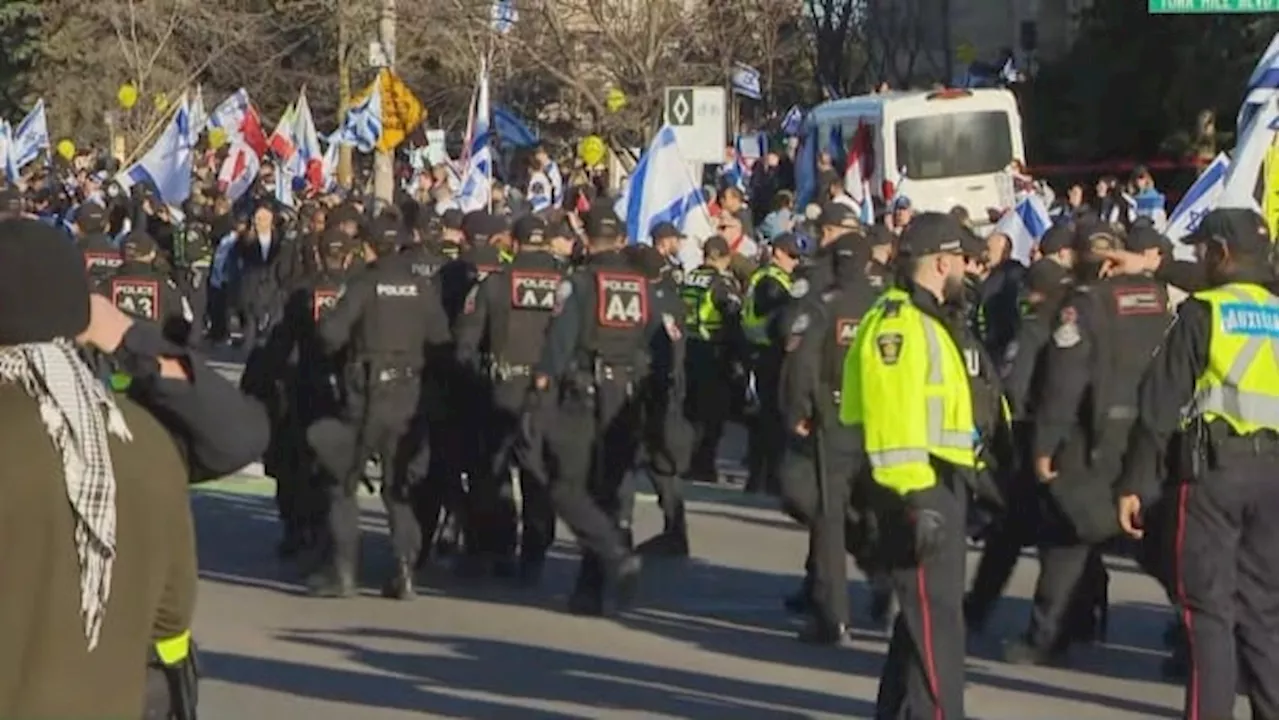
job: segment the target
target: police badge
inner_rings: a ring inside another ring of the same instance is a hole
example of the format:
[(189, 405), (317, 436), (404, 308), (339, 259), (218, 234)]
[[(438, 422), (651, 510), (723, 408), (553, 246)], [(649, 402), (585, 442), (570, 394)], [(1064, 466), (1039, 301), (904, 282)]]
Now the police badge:
[(881, 333), (876, 336), (875, 340), (881, 360), (886, 365), (896, 365), (900, 358), (904, 339), (902, 333), (891, 332), (887, 333)]

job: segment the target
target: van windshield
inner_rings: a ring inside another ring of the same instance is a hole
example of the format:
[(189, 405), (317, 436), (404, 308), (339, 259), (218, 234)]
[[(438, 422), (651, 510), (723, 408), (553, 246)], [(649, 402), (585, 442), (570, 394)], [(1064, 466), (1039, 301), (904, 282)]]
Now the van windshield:
[(983, 111), (926, 116), (901, 120), (895, 126), (897, 162), (907, 178), (922, 180), (993, 173), (1004, 169), (1011, 163), (1013, 151), (1008, 114), (1002, 111)]

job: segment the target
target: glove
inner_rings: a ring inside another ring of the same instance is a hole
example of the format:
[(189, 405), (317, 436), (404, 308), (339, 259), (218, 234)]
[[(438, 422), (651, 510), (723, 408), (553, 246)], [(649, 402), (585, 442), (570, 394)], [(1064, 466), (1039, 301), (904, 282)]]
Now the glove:
[(943, 516), (935, 510), (917, 508), (910, 511), (909, 519), (913, 528), (915, 551), (917, 560), (923, 560), (933, 555), (940, 550), (946, 530)]

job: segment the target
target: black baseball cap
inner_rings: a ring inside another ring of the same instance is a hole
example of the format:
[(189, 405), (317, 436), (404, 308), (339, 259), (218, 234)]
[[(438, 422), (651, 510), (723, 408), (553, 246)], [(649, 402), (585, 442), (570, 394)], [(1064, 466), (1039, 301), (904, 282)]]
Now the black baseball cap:
[(1037, 292), (1047, 295), (1055, 292), (1069, 282), (1070, 278), (1067, 269), (1051, 259), (1043, 258), (1031, 264), (1026, 274), (1025, 283), (1026, 289), (1031, 292)]
[(704, 254), (714, 253), (720, 256), (726, 256), (730, 254), (730, 247), (726, 239), (719, 235), (713, 235), (705, 240), (702, 247)]
[(833, 201), (825, 204), (819, 217), (818, 226), (829, 226), (850, 229), (858, 229), (861, 225), (857, 212), (845, 204)]
[(399, 246), (401, 238), (401, 233), (398, 221), (388, 217), (377, 218), (371, 230), (371, 243), (376, 248), (386, 248)]
[(784, 232), (774, 237), (770, 244), (773, 249), (781, 251), (790, 256), (797, 259), (803, 256), (803, 252), (798, 239), (793, 233), (786, 233)]
[(1044, 255), (1051, 255), (1065, 249), (1073, 247), (1075, 232), (1071, 224), (1063, 222), (1053, 224), (1042, 237), (1039, 243), (1040, 252)]
[(534, 215), (524, 215), (515, 222), (513, 232), (515, 239), (522, 244), (535, 245), (541, 245), (547, 241), (546, 231), (547, 225), (542, 219)]
[(106, 212), (104, 208), (95, 202), (86, 202), (77, 209), (75, 215), (75, 222), (84, 232), (100, 232), (106, 225)]
[(1203, 218), (1197, 229), (1182, 241), (1188, 244), (1199, 244), (1215, 240), (1223, 243), (1231, 250), (1239, 252), (1252, 252), (1269, 249), (1272, 245), (1270, 232), (1262, 216), (1253, 210), (1244, 208), (1220, 208), (1211, 211)]
[(440, 215), (440, 221), (443, 228), (453, 230), (461, 230), (463, 227), (464, 214), (458, 208), (449, 208)]
[(632, 245), (624, 248), (623, 252), (632, 266), (651, 280), (659, 278), (663, 269), (667, 263), (664, 257), (651, 245)]
[(1074, 237), (1074, 247), (1078, 253), (1089, 254), (1097, 250), (1119, 250), (1124, 248), (1124, 242), (1120, 235), (1112, 226), (1105, 223), (1083, 223), (1077, 225)]
[(351, 222), (359, 224), (362, 218), (361, 213), (354, 206), (349, 203), (343, 203), (337, 207), (326, 217), (328, 224), (335, 226), (345, 222)]
[(482, 211), (469, 213), (463, 218), (462, 230), (473, 244), (481, 245), (489, 243), (493, 237), (509, 232), (511, 229), (508, 221), (505, 217)]
[(985, 249), (979, 239), (957, 219), (949, 214), (934, 212), (927, 212), (916, 215), (901, 233), (899, 248), (903, 253), (918, 257), (940, 253), (979, 254)]
[(868, 230), (867, 237), (868, 244), (872, 247), (877, 247), (887, 245), (893, 245), (897, 240), (897, 236), (887, 227), (882, 224), (875, 224)]
[(1149, 225), (1135, 225), (1130, 230), (1125, 239), (1125, 247), (1132, 252), (1144, 252), (1149, 249), (1155, 248), (1160, 250), (1162, 254), (1172, 254), (1172, 242), (1153, 227)]
[(607, 204), (598, 202), (592, 205), (585, 219), (586, 234), (593, 239), (604, 239), (608, 240), (617, 238), (622, 232), (622, 223), (612, 208)]
[(129, 232), (123, 240), (121, 247), (122, 251), (127, 255), (134, 257), (138, 257), (145, 256), (157, 250), (157, 245), (155, 241), (149, 234), (142, 230), (135, 229)]
[(664, 221), (657, 224), (651, 229), (650, 234), (653, 241), (657, 241), (669, 238), (682, 238), (683, 234), (679, 230), (673, 223)]
[(350, 238), (343, 232), (339, 229), (335, 227), (329, 229), (324, 232), (321, 238), (321, 251), (324, 256), (332, 258), (344, 255), (350, 249)]
[(22, 195), (15, 187), (6, 187), (0, 190), (0, 212), (21, 213), (24, 209), (24, 204)]

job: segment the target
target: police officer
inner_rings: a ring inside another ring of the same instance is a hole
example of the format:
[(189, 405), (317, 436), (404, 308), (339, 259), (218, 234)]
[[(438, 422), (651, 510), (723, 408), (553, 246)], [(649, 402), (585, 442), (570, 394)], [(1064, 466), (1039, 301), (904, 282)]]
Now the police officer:
[(835, 286), (800, 298), (788, 331), (779, 392), (784, 424), (789, 432), (793, 472), (782, 473), (783, 507), (810, 530), (810, 557), (806, 565), (810, 623), (800, 631), (801, 640), (833, 645), (843, 640), (849, 621), (845, 527), (854, 481), (864, 463), (860, 457), (860, 436), (855, 428), (840, 424), (838, 417), (846, 355), (855, 338), (858, 325), (881, 292), (871, 285), (865, 272), (870, 248), (855, 234), (844, 234), (834, 245)]
[[(835, 283), (834, 250), (837, 242), (846, 236), (852, 234), (862, 236), (862, 225), (856, 211), (847, 205), (839, 202), (829, 202), (823, 205), (817, 222), (819, 234), (817, 246), (803, 267), (804, 290), (822, 291)], [(805, 295), (803, 291), (796, 295)]]
[(747, 492), (778, 492), (778, 465), (781, 456), (783, 432), (777, 400), (777, 391), (782, 355), (782, 337), (786, 328), (781, 327), (783, 311), (792, 298), (792, 274), (797, 268), (802, 252), (794, 235), (784, 232), (773, 240), (768, 263), (753, 273), (747, 285), (742, 316), (742, 326), (745, 338), (752, 347), (750, 361), (759, 403), (758, 414), (749, 425), (748, 477), (746, 487)]
[[(663, 531), (640, 544), (636, 551), (643, 554), (683, 557), (690, 553), (681, 476), (686, 472), (692, 452), (691, 429), (684, 412), (687, 378), (687, 330), (684, 320), (685, 307), (672, 265), (657, 247), (637, 244), (626, 249), (633, 263), (650, 281), (655, 315), (662, 318), (666, 332), (652, 334), (650, 339), (648, 371), (640, 386), (643, 421), (643, 460), (654, 487), (664, 519)], [(623, 508), (620, 514), (625, 534), (630, 532), (632, 511), (634, 507), (634, 487), (628, 474), (623, 491)]]
[(122, 244), (123, 261), (109, 283), (110, 297), (115, 306), (131, 316), (149, 320), (161, 326), (167, 339), (183, 346), (194, 344), (199, 339), (199, 327), (193, 309), (168, 274), (157, 267), (159, 249), (150, 235), (141, 230), (134, 230), (127, 235)]
[(1025, 544), (1034, 542), (1038, 515), (1037, 482), (1030, 471), (1035, 409), (1033, 388), (1043, 386), (1043, 381), (1037, 382), (1037, 375), (1043, 368), (1044, 349), (1048, 343), (1059, 307), (1070, 286), (1070, 277), (1065, 268), (1050, 259), (1043, 258), (1032, 264), (1027, 273), (1023, 302), (1024, 310), (1017, 333), (1006, 349), (1001, 368), (1001, 377), (1010, 407), (1015, 448), (1019, 455), (1017, 466), (1020, 471), (1005, 488), (1009, 509), (996, 523), (985, 539), (982, 556), (976, 569), (971, 589), (965, 600), (965, 619), (970, 631), (981, 631), (994, 604), (1002, 594)]
[(400, 259), (408, 264), (412, 272), (416, 275), (427, 278), (434, 277), (445, 264), (449, 262), (451, 258), (443, 253), (438, 230), (420, 230), (410, 236), (411, 242), (403, 248), (400, 254)]
[(1094, 606), (1105, 613), (1105, 572), (1096, 546), (1119, 531), (1112, 510), (1112, 485), (1119, 472), (1124, 442), (1137, 415), (1137, 389), (1140, 378), (1169, 325), (1168, 298), (1164, 286), (1145, 276), (1109, 275), (1110, 266), (1098, 252), (1122, 248), (1120, 237), (1108, 225), (1082, 224), (1076, 228), (1075, 271), (1078, 283), (1059, 311), (1050, 342), (1045, 349), (1043, 381), (1036, 409), (1033, 457), (1035, 475), (1047, 489), (1040, 525), (1040, 572), (1028, 631), (1022, 639), (1005, 646), (1005, 660), (1022, 664), (1046, 663), (1065, 650), (1073, 639), (1089, 639), (1105, 624), (1101, 616), (1094, 617)]
[(840, 408), (841, 424), (861, 426), (874, 483), (892, 496), (880, 511), (886, 561), (892, 586), (901, 605), (882, 674), (877, 701), (877, 717), (964, 717), (965, 648), (961, 609), (964, 586), (967, 484), (976, 471), (974, 396), (964, 356), (944, 304), (956, 302), (963, 291), (964, 253), (973, 236), (955, 219), (937, 212), (917, 215), (901, 236), (901, 286), (887, 291), (860, 323), (855, 345), (846, 357)]
[(866, 229), (867, 241), (871, 250), (871, 257), (867, 267), (867, 276), (872, 285), (879, 288), (886, 288), (893, 282), (893, 271), (891, 265), (898, 237), (887, 227), (882, 224), (877, 223)]
[(1277, 718), (1277, 614), (1276, 610), (1278, 498), (1277, 438), (1280, 389), (1277, 385), (1277, 295), (1266, 286), (1274, 281), (1273, 248), (1263, 217), (1247, 209), (1217, 209), (1208, 214), (1187, 241), (1195, 245), (1211, 286), (1183, 302), (1146, 374), (1137, 395), (1137, 421), (1130, 436), (1118, 493), (1118, 519), (1125, 532), (1137, 538), (1143, 535), (1143, 515), (1158, 495), (1164, 451), (1171, 437), (1183, 427), (1176, 478), (1177, 540), (1172, 550), (1182, 622), (1189, 637), (1189, 668), (1184, 713), (1189, 718), (1232, 718), (1237, 690), (1237, 668), (1243, 665), (1245, 690), (1254, 718)]
[(412, 570), (421, 545), (421, 532), (408, 499), (406, 466), (413, 449), (402, 442), (416, 413), (426, 346), (447, 344), (451, 338), (446, 315), (429, 281), (415, 275), (402, 263), (377, 261), (381, 256), (389, 259), (397, 252), (398, 228), (384, 226), (365, 244), (367, 270), (349, 281), (335, 308), (320, 322), (319, 335), (326, 351), (332, 353), (348, 349), (347, 404), (341, 425), (320, 422), (308, 429), (308, 442), (337, 483), (330, 494), (330, 530), (334, 547), (331, 571), (313, 578), (310, 590), (319, 596), (344, 597), (354, 593), (359, 539), (359, 510), (355, 497), (359, 477), (373, 453), (380, 455), (382, 470), (381, 492), (388, 514), (397, 567), (382, 590), (386, 596), (407, 599), (414, 596)]
[[(455, 325), (458, 364), (481, 376), (490, 389), (492, 406), (480, 426), (486, 438), (485, 459), (470, 478), (469, 507), (474, 530), (487, 560), (493, 563), (496, 574), (505, 574), (518, 540), (510, 471), (516, 464), (515, 450), (521, 435), (532, 436), (541, 417), (531, 418), (522, 429), (520, 422), (555, 303), (556, 291), (564, 277), (564, 264), (551, 253), (543, 220), (528, 214), (517, 221), (514, 230), (518, 250), (511, 263), (472, 288)], [(546, 469), (540, 457), (527, 457), (520, 473), (522, 507), (519, 574), (523, 583), (534, 584), (540, 578), (547, 550), (554, 539), (555, 518), (546, 484)], [(525, 438), (533, 454), (537, 456), (542, 443), (534, 437)]]
[[(636, 406), (632, 394), (642, 377), (641, 363), (652, 333), (663, 324), (652, 312), (653, 303), (649, 283), (619, 252), (625, 239), (622, 224), (609, 206), (596, 205), (589, 211), (586, 226), (591, 254), (587, 265), (562, 282), (557, 289), (556, 304), (541, 358), (536, 366), (535, 387), (544, 402), (557, 402), (557, 421), (548, 433), (551, 453), (555, 460), (551, 480), (551, 497), (558, 514), (574, 532), (583, 548), (583, 558), (570, 603), (571, 611), (596, 615), (604, 613), (606, 590), (611, 589), (618, 607), (630, 603), (640, 571), (639, 559), (630, 551), (619, 523), (621, 508), (620, 488), (637, 450)], [(547, 398), (554, 385), (559, 398)]]
[(687, 337), (689, 382), (688, 415), (692, 421), (696, 440), (688, 474), (690, 479), (711, 482), (719, 480), (716, 465), (717, 451), (733, 398), (732, 375), (742, 373), (741, 311), (742, 299), (738, 285), (729, 268), (732, 256), (727, 240), (719, 236), (712, 236), (703, 243), (703, 265), (685, 275), (681, 292), (685, 305), (684, 323)]
[(84, 256), (86, 269), (89, 275), (92, 287), (99, 292), (105, 292), (111, 278), (123, 262), (120, 251), (106, 234), (106, 211), (96, 203), (86, 203), (77, 211), (74, 226), (77, 245)]

